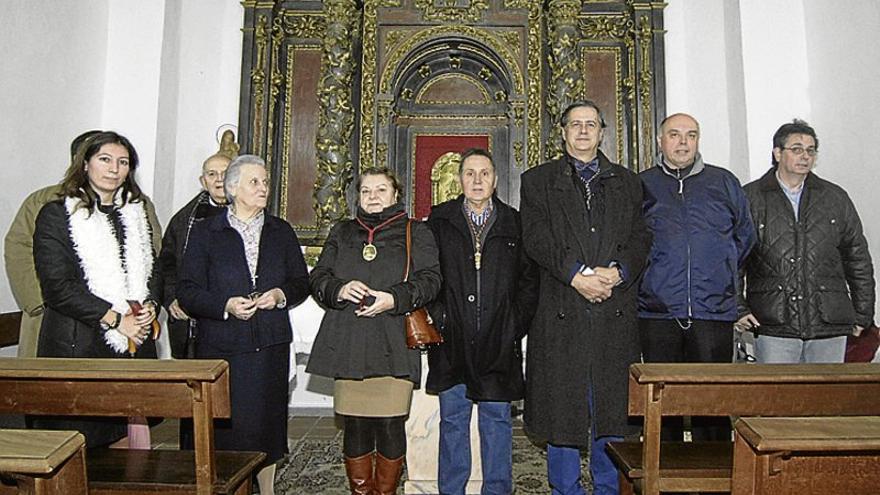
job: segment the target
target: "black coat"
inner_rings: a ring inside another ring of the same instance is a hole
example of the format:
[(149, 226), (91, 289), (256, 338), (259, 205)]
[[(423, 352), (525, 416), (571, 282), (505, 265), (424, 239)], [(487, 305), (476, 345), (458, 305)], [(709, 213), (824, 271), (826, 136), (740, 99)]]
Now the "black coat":
[[(209, 202), (209, 195), (206, 191), (202, 191), (188, 203), (171, 218), (162, 241), (162, 249), (158, 259), (163, 282), (163, 299), (162, 303), (166, 310), (177, 297), (177, 280), (182, 268), (184, 254), (187, 247), (192, 227), (197, 223), (221, 213), (225, 213), (226, 208), (214, 206)], [(169, 324), (171, 351), (174, 358), (186, 358), (186, 347), (190, 321), (177, 320), (172, 317), (169, 310), (168, 320)]]
[[(273, 345), (292, 342), (292, 332), (287, 309), (297, 305), (308, 296), (308, 273), (297, 237), (292, 227), (282, 219), (266, 214), (261, 234), (255, 288), (252, 283), (241, 236), (230, 224), (225, 213), (196, 224), (191, 232), (177, 288), (177, 299), (199, 323), (198, 346), (208, 345), (218, 353), (234, 354), (254, 351)], [(283, 291), (287, 300), (287, 308), (258, 310), (250, 320), (240, 320), (232, 316), (224, 319), (225, 306), (230, 297), (245, 296), (255, 291), (262, 292), (278, 287)]]
[(763, 335), (806, 339), (849, 335), (855, 323), (866, 328), (873, 324), (875, 300), (875, 284), (871, 258), (858, 214), (851, 200), (842, 188), (811, 173), (805, 180), (796, 221), (791, 203), (776, 179), (774, 168), (761, 178), (745, 186), (754, 223), (757, 228), (758, 243), (748, 258), (746, 265), (746, 301), (741, 300), (740, 315), (752, 313), (761, 325), (755, 331)]
[[(90, 292), (79, 257), (74, 249), (69, 231), (70, 226), (63, 200), (48, 202), (41, 210), (36, 221), (34, 239), (34, 259), (45, 306), (41, 329), (37, 355), (41, 357), (84, 358), (129, 358), (128, 353), (118, 354), (105, 343), (99, 321), (112, 306), (110, 302)], [(41, 429), (77, 430), (85, 434), (87, 447), (103, 446), (126, 436), (127, 422), (124, 418), (46, 417), (33, 417), (33, 427)], [(156, 358), (156, 348), (153, 339), (147, 339), (138, 349), (134, 358)], [(158, 292), (158, 269), (155, 263), (148, 287), (151, 297)], [(105, 247), (108, 251), (118, 249), (118, 245)]]
[[(407, 379), (419, 386), (421, 369), (419, 351), (407, 349), (403, 317), (405, 313), (424, 306), (436, 296), (440, 289), (441, 278), (436, 245), (428, 227), (421, 222), (412, 221), (412, 263), (408, 282), (402, 282), (405, 269), (405, 229), (407, 220), (405, 216), (376, 231), (373, 244), (377, 247), (377, 257), (369, 263), (362, 258), (362, 251), (367, 239), (367, 232), (354, 220), (341, 221), (331, 229), (318, 262), (310, 276), (311, 291), (314, 298), (326, 311), (311, 351), (307, 372), (333, 378), (356, 379), (385, 376)], [(395, 307), (373, 318), (355, 316), (356, 305), (346, 301), (338, 301), (337, 297), (342, 286), (352, 280), (360, 280), (374, 290), (390, 292), (394, 297)], [(385, 209), (382, 213), (365, 217), (367, 225), (375, 225), (404, 210), (399, 204)]]
[(495, 221), (488, 230), (482, 252), (480, 272), (475, 269), (472, 237), (463, 212), (463, 195), (456, 199), (433, 207), (428, 222), (438, 245), (443, 282), (440, 295), (429, 305), (430, 313), (444, 337), (444, 344), (429, 349), (429, 370), (426, 387), (429, 392), (438, 393), (458, 384), (466, 384), (468, 399), (480, 401), (511, 401), (521, 399), (524, 393), (521, 340), (526, 333), (537, 303), (537, 266), (528, 260), (523, 248), (519, 212), (493, 197)]
[[(69, 222), (63, 199), (47, 203), (41, 210), (37, 218), (34, 237), (34, 257), (45, 306), (45, 310), (41, 328), (38, 355), (42, 357), (68, 357), (101, 358), (122, 357), (129, 355), (116, 353), (104, 341), (100, 320), (112, 306), (110, 302), (90, 292), (79, 257), (74, 249), (69, 233)], [(155, 343), (148, 338), (137, 352), (136, 357), (156, 357)], [(159, 291), (157, 263), (154, 263), (149, 285), (150, 298)], [(118, 249), (117, 245), (106, 249)]]
[[(571, 166), (565, 158), (549, 162), (525, 172), (522, 177), (521, 206), (524, 245), (528, 254), (540, 266), (540, 294), (538, 306), (529, 334), (527, 348), (525, 422), (529, 433), (555, 444), (577, 446), (589, 445), (590, 414), (587, 395), (591, 384), (596, 414), (594, 421), (597, 436), (630, 434), (627, 418), (628, 365), (640, 360), (636, 307), (638, 283), (651, 243), (651, 237), (642, 218), (642, 189), (640, 180), (633, 172), (610, 162), (601, 152), (596, 204), (604, 203), (604, 218), (592, 223), (587, 218), (584, 198)], [(607, 266), (616, 260), (627, 274), (624, 283), (613, 289), (611, 298), (599, 304), (591, 304), (570, 285), (573, 268), (580, 262), (592, 267)]]

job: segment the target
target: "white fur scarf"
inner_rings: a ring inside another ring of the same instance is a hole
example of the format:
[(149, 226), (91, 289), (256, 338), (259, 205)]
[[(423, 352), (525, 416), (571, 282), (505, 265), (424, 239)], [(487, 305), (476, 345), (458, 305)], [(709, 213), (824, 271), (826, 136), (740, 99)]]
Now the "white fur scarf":
[[(69, 219), (70, 237), (74, 249), (80, 260), (87, 285), (93, 294), (111, 303), (113, 310), (123, 315), (130, 311), (128, 300), (144, 301), (149, 296), (148, 283), (153, 267), (152, 239), (143, 202), (127, 203), (119, 209), (124, 234), (123, 257), (119, 253), (119, 245), (108, 216), (95, 208), (89, 216), (89, 210), (81, 205), (81, 200), (69, 197), (64, 200)], [(123, 353), (128, 350), (128, 338), (117, 330), (110, 330), (104, 333), (105, 342), (116, 352)]]

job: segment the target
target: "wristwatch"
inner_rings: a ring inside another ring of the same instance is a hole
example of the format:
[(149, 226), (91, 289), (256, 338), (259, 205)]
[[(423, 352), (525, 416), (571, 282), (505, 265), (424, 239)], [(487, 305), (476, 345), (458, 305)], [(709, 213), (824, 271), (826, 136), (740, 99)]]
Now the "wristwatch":
[(105, 331), (118, 328), (121, 322), (122, 315), (118, 312), (114, 312), (115, 316), (114, 322), (111, 324), (107, 324), (101, 319), (99, 323), (101, 328)]

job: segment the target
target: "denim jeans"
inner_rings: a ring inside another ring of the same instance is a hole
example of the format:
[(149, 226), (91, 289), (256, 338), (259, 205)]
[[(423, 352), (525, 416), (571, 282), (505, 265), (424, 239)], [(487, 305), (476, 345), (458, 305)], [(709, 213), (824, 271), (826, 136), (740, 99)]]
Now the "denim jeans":
[[(547, 460), (548, 476), (552, 495), (582, 495), (586, 493), (580, 483), (580, 452), (578, 448), (548, 444)], [(593, 495), (615, 495), (619, 494), (618, 472), (605, 450), (605, 445), (612, 441), (620, 441), (623, 437), (611, 436), (596, 437), (594, 428), (591, 428), (592, 434), (590, 449), (590, 470), (593, 482)], [(592, 394), (588, 395), (591, 418), (595, 417), (592, 398)]]
[[(459, 384), (439, 394), (440, 404), (440, 432), (438, 474), (439, 491), (441, 495), (463, 495), (471, 470), (470, 425), (472, 407), (474, 403), (466, 397), (466, 385)], [(481, 495), (509, 495), (512, 491), (512, 437), (511, 406), (509, 402), (495, 402), (481, 401), (476, 403), (478, 411), (478, 423), (483, 478)]]
[(840, 363), (844, 362), (846, 347), (847, 337), (843, 336), (819, 339), (804, 340), (797, 338), (776, 337), (763, 335), (758, 335), (755, 341), (755, 352), (758, 363)]

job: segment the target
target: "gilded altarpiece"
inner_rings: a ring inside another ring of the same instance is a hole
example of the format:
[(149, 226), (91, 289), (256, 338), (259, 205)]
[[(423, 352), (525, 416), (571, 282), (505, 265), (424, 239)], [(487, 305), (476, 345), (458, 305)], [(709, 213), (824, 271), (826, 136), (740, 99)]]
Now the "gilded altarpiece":
[(272, 168), (272, 209), (293, 223), (303, 244), (319, 246), (333, 223), (350, 215), (355, 198), (351, 185), (361, 168), (386, 165), (396, 171), (408, 188), (405, 198), (411, 213), (426, 211), (421, 199), (433, 197), (416, 176), (433, 171), (417, 170), (419, 136), (441, 137), (484, 136), (495, 157), (499, 175), (498, 194), (502, 200), (519, 205), (519, 173), (563, 152), (557, 114), (573, 100), (591, 98), (604, 109), (608, 123), (602, 148), (610, 158), (638, 171), (650, 165), (658, 123), (665, 113), (663, 59), (663, 3), (638, 0), (602, 1), (572, 0), (269, 0), (242, 2), (245, 10), (240, 122), (243, 151), (263, 155)]

